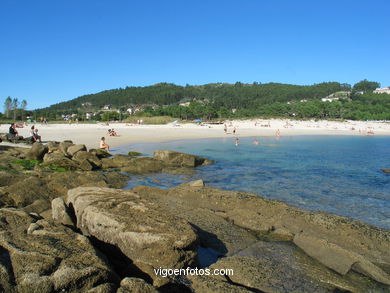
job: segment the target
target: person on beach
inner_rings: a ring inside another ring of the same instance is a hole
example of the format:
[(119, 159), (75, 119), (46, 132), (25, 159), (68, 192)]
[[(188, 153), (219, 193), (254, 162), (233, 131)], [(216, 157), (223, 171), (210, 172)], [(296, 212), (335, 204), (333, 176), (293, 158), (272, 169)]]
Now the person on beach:
[(108, 144), (105, 143), (105, 137), (102, 137), (100, 143), (100, 147), (101, 149), (105, 149), (105, 150), (109, 151), (110, 148)]
[(227, 126), (228, 125), (224, 124), (224, 133), (227, 134)]
[(14, 137), (18, 136), (18, 130), (17, 132), (15, 123), (12, 123), (9, 128), (9, 130), (8, 137), (11, 138), (16, 138)]
[(277, 129), (276, 133), (276, 137), (279, 138), (280, 138), (280, 136), (281, 134), (279, 129)]
[(109, 136), (118, 136), (118, 135), (114, 129), (109, 129), (108, 132)]
[(41, 137), (38, 133), (38, 129), (35, 129), (33, 132), (33, 133), (32, 137), (34, 142), (42, 142), (41, 139)]
[(234, 127), (233, 132), (233, 134), (236, 134), (236, 127)]

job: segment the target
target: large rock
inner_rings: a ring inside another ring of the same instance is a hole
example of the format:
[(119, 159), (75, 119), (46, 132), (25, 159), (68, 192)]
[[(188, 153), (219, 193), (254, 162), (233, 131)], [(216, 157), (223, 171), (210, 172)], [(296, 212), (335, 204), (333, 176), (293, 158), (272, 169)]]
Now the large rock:
[(120, 284), (120, 288), (117, 291), (117, 293), (158, 293), (158, 292), (154, 287), (147, 283), (142, 279), (136, 278), (131, 278), (127, 277), (122, 280)]
[(390, 276), (380, 268), (372, 263), (361, 255), (355, 252), (347, 250), (325, 239), (321, 239), (301, 233), (294, 236), (294, 243), (309, 255), (340, 274), (345, 275), (352, 269), (366, 275), (379, 282), (385, 284), (390, 285)]
[(153, 203), (142, 199), (136, 194), (130, 191), (103, 188), (79, 187), (69, 191), (66, 200), (66, 204), (73, 208), (77, 221), (77, 227), (86, 235), (90, 235), (102, 241), (118, 247), (142, 271), (148, 274), (153, 279), (157, 278), (152, 269), (161, 267), (175, 269), (195, 264), (197, 237), (191, 226), (185, 221), (179, 219)]
[(68, 155), (67, 151), (69, 147), (74, 145), (72, 141), (64, 141), (59, 144), (59, 149), (64, 155)]
[(100, 159), (110, 157), (112, 156), (109, 152), (104, 149), (90, 149), (89, 152), (95, 155)]
[(382, 286), (375, 282), (367, 282), (367, 278), (355, 273), (349, 274), (346, 278), (326, 268), (311, 258), (295, 246), (285, 242), (269, 242), (259, 241), (249, 247), (238, 252), (233, 256), (222, 258), (210, 266), (210, 270), (232, 270), (225, 276), (210, 276), (211, 279), (223, 279), (236, 285), (240, 285), (245, 288), (250, 288), (258, 290), (262, 292), (371, 292), (377, 292), (382, 290), (386, 290), (386, 286)]
[(141, 158), (134, 158), (131, 160), (131, 164), (121, 168), (121, 171), (136, 174), (156, 173), (161, 171), (164, 168), (163, 163), (153, 158), (143, 157)]
[(78, 162), (78, 163), (82, 163), (84, 161), (88, 161), (93, 167), (93, 169), (98, 169), (102, 167), (102, 163), (100, 159), (95, 155), (92, 153), (85, 151), (79, 151), (73, 156), (72, 160), (74, 160)]
[(23, 207), (33, 203), (36, 199), (42, 199), (49, 200), (50, 195), (42, 179), (32, 176), (18, 182), (5, 188), (5, 190), (9, 199), (12, 200), (14, 206)]
[(14, 209), (0, 209), (0, 248), (2, 257), (0, 259), (0, 286), (4, 292), (38, 292), (42, 293), (61, 292), (84, 292), (101, 284), (119, 282), (116, 274), (112, 272), (104, 259), (102, 259), (86, 237), (82, 236), (63, 226), (54, 226), (44, 220), (40, 220), (22, 211)]
[(70, 159), (61, 152), (60, 151), (56, 151), (52, 153), (48, 153), (44, 156), (42, 166), (46, 167), (48, 166), (57, 167), (61, 167), (67, 170), (77, 170), (81, 169), (78, 163), (77, 162)]
[(382, 172), (390, 174), (390, 168), (381, 168), (381, 170)]
[(67, 153), (69, 156), (73, 156), (78, 152), (83, 151), (87, 151), (87, 149), (85, 145), (83, 144), (78, 144), (70, 146), (67, 149)]
[[(268, 241), (286, 241), (292, 245), (292, 240), (309, 255), (321, 262), (324, 268), (328, 268), (341, 273), (347, 273), (346, 280), (351, 280), (350, 286), (355, 288), (361, 286), (359, 282), (355, 283), (348, 276), (357, 272), (384, 284), (388, 284), (388, 275), (390, 271), (390, 231), (366, 225), (358, 221), (335, 215), (325, 213), (304, 211), (287, 205), (279, 201), (262, 198), (252, 194), (214, 189), (209, 187), (193, 187), (190, 183), (166, 190), (148, 187), (137, 187), (132, 190), (143, 198), (157, 203), (169, 211), (193, 224), (199, 236), (201, 245), (207, 248), (211, 248), (222, 254), (233, 255), (256, 242), (256, 238)], [(268, 278), (276, 278), (275, 275)], [(299, 266), (305, 267), (303, 263)]]
[(30, 149), (26, 155), (27, 160), (28, 159), (35, 160), (42, 160), (44, 156), (48, 151), (48, 147), (43, 145), (42, 143), (36, 142), (35, 142)]
[(54, 197), (50, 198), (53, 199), (56, 197), (66, 196), (69, 189), (75, 188), (81, 186), (96, 186), (101, 187), (122, 188), (126, 186), (128, 180), (128, 176), (116, 172), (102, 173), (90, 171), (85, 171), (81, 172), (77, 171), (75, 172), (64, 172), (58, 173), (56, 172), (48, 175), (45, 179), (46, 185), (48, 190)]
[(73, 221), (69, 213), (68, 208), (65, 204), (63, 198), (59, 197), (52, 200), (51, 204), (53, 221), (62, 224), (71, 226), (74, 225)]
[(60, 151), (56, 151), (48, 153), (43, 157), (43, 162), (46, 163), (50, 163), (48, 162), (54, 161), (61, 160), (65, 158), (69, 158), (68, 156), (64, 154)]
[(213, 163), (213, 161), (203, 158), (189, 154), (167, 150), (158, 150), (154, 152), (154, 157), (155, 159), (163, 161), (165, 164), (173, 166), (182, 167), (192, 167), (190, 168), (196, 167), (202, 165), (208, 165)]

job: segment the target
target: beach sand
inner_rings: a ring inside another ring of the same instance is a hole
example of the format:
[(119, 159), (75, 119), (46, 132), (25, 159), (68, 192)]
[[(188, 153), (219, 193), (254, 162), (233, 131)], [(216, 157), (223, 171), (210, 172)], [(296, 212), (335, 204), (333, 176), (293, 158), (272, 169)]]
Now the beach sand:
[[(375, 135), (390, 135), (390, 123), (358, 121), (348, 121), (344, 122), (330, 121), (303, 121), (280, 119), (272, 119), (268, 120), (260, 119), (252, 119), (250, 120), (243, 120), (229, 121), (226, 123), (228, 127), (227, 133), (224, 133), (224, 124), (214, 125), (209, 124), (199, 125), (192, 123), (185, 123), (177, 125), (170, 124), (164, 125), (137, 125), (121, 123), (110, 123), (108, 126), (102, 123), (90, 124), (49, 124), (45, 125), (35, 124), (38, 129), (43, 141), (56, 141), (71, 140), (75, 143), (84, 144), (89, 148), (97, 148), (101, 137), (106, 137), (106, 142), (113, 148), (128, 144), (144, 142), (157, 142), (181, 139), (192, 139), (226, 137), (274, 136), (277, 130), (280, 130), (281, 136), (300, 135), (367, 135), (367, 131), (373, 131)], [(26, 127), (18, 129), (20, 135), (28, 137), (31, 124)], [(116, 137), (108, 136), (107, 131), (113, 128), (120, 135)], [(4, 133), (8, 132), (9, 124), (2, 124), (0, 127), (0, 132)], [(232, 134), (235, 127), (236, 133)]]

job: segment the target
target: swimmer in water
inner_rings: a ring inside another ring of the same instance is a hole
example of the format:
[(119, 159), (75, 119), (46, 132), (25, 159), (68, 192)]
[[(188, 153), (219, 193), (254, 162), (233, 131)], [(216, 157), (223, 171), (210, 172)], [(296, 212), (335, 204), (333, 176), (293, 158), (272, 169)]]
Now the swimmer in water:
[(239, 138), (236, 138), (235, 141), (235, 145), (238, 146), (239, 144)]
[(253, 142), (253, 145), (259, 145), (259, 142), (256, 138)]

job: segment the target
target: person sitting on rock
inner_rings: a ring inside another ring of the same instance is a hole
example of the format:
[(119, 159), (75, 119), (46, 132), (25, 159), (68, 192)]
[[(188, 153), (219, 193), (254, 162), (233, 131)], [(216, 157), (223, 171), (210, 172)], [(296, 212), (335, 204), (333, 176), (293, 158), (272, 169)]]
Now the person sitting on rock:
[(33, 134), (32, 137), (34, 142), (43, 142), (41, 141), (41, 137), (42, 136), (38, 135), (38, 129), (35, 129)]
[(8, 138), (11, 139), (16, 137), (17, 135), (18, 137), (18, 130), (17, 132), (15, 123), (12, 123), (9, 128)]
[(100, 143), (100, 147), (101, 149), (105, 149), (105, 150), (109, 151), (110, 148), (108, 144), (105, 143), (105, 137), (102, 137)]

